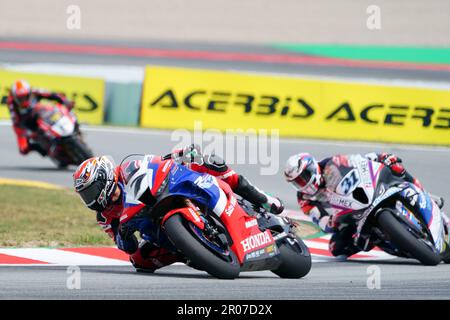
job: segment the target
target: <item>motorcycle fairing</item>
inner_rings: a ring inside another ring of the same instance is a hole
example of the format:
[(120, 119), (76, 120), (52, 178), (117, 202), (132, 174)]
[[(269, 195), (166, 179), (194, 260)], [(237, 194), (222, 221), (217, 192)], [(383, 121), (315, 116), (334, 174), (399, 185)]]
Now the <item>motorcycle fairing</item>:
[(139, 200), (149, 189), (153, 196), (155, 196), (164, 190), (159, 190), (162, 186), (167, 192), (166, 196), (182, 196), (214, 209), (221, 213), (224, 210), (227, 203), (227, 199), (224, 193), (219, 187), (216, 179), (210, 175), (197, 173), (181, 165), (176, 164), (171, 160), (162, 161), (161, 158), (151, 155), (146, 155), (134, 160), (122, 162), (121, 171), (125, 185), (122, 196), (123, 196), (124, 210), (121, 216), (121, 222), (126, 222), (146, 206)]
[(332, 207), (346, 212), (349, 210), (361, 210), (367, 207), (373, 201), (381, 171), (384, 166), (379, 163), (371, 161), (359, 155), (352, 155), (343, 166), (340, 161), (339, 166), (334, 162), (330, 162), (325, 169), (329, 173), (325, 176), (333, 176), (332, 181), (327, 181), (327, 187), (329, 194), (329, 202)]
[[(261, 232), (257, 223), (251, 223), (255, 218), (248, 215), (238, 204), (230, 187), (224, 182), (208, 174), (195, 172), (184, 166), (171, 162), (170, 169), (168, 165), (158, 157), (147, 155), (127, 169), (127, 163), (121, 165), (124, 176), (125, 186), (123, 194), (124, 200), (124, 210), (121, 216), (121, 223), (125, 223), (145, 208), (144, 204), (139, 200), (146, 191), (151, 190), (153, 195), (158, 185), (155, 181), (167, 181), (167, 185), (160, 183), (165, 189), (163, 197), (180, 196), (191, 200), (201, 205), (205, 205), (219, 217), (233, 240), (232, 248), (241, 264), (250, 260), (259, 260), (265, 257), (274, 255), (278, 253), (274, 240), (270, 231)], [(184, 211), (189, 221), (191, 216), (189, 212)], [(168, 176), (161, 180), (161, 175)], [(200, 222), (199, 227), (203, 227)], [(167, 170), (160, 169), (165, 167)]]
[[(427, 193), (411, 183), (407, 183), (400, 194), (404, 201), (408, 205), (421, 215), (423, 221), (428, 229), (434, 243), (434, 245), (438, 252), (442, 252), (445, 248), (444, 229), (444, 224), (442, 220), (440, 209)], [(408, 207), (408, 211), (410, 211)]]
[(45, 132), (50, 132), (57, 138), (71, 136), (75, 130), (76, 121), (74, 117), (66, 108), (59, 105), (44, 105), (39, 103), (35, 105), (35, 111), (38, 115), (37, 123), (39, 128)]

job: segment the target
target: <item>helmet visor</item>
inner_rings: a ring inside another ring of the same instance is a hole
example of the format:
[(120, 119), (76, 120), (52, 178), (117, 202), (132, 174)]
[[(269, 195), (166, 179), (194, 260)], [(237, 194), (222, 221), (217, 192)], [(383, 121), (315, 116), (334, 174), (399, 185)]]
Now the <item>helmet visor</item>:
[(295, 187), (299, 190), (301, 191), (307, 187), (312, 181), (316, 172), (316, 168), (314, 164), (315, 163), (311, 163), (303, 170), (302, 170), (301, 174), (295, 178), (292, 182)]
[[(98, 181), (96, 181), (86, 188), (78, 192), (80, 196), (85, 203), (87, 207), (91, 208), (95, 208), (98, 203), (99, 198), (101, 198), (101, 194), (106, 192), (105, 187), (105, 183), (101, 183), (103, 182), (96, 180)], [(105, 194), (102, 196), (104, 197), (107, 195)]]
[(21, 107), (28, 107), (29, 103), (29, 100), (30, 96), (28, 95), (24, 95), (20, 96), (16, 96), (14, 100), (16, 101), (17, 105), (19, 105)]

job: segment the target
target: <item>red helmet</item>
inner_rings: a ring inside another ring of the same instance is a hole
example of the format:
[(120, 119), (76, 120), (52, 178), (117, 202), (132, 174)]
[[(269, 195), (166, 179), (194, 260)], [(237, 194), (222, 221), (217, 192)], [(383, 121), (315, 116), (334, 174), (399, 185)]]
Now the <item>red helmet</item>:
[(28, 82), (27, 82), (23, 80), (19, 80), (15, 81), (11, 89), (11, 94), (15, 103), (16, 103), (19, 108), (19, 111), (25, 110), (30, 106), (31, 88)]
[(101, 157), (94, 157), (86, 160), (78, 167), (73, 176), (75, 189), (88, 208), (97, 211), (103, 211), (111, 202), (112, 197), (117, 187), (118, 176), (115, 173), (115, 168), (114, 161), (109, 156), (103, 156)]
[(292, 184), (294, 188), (303, 193), (307, 194), (312, 195), (316, 194), (319, 189), (321, 180), (321, 171), (319, 166), (317, 162), (310, 154), (306, 153), (301, 153), (291, 156), (288, 160), (284, 172), (286, 180)]

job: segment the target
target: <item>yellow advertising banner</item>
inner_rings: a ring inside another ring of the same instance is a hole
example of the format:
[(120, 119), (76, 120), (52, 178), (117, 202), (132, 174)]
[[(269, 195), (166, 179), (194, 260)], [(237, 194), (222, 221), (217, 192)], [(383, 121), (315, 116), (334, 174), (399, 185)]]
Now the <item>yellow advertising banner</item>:
[(214, 71), (148, 66), (144, 82), (140, 122), (143, 127), (174, 129), (183, 128), (193, 130), (195, 121), (202, 121), (202, 129), (278, 129), (281, 136), (378, 141), (388, 142), (450, 145), (450, 90), (368, 84), (295, 78), (280, 76), (221, 71)]
[(18, 79), (22, 79), (28, 81), (32, 87), (39, 88), (65, 94), (67, 98), (75, 102), (75, 112), (78, 118), (81, 123), (96, 124), (102, 124), (104, 116), (104, 97), (105, 85), (104, 80), (99, 79), (65, 76), (29, 73), (16, 72), (4, 70), (0, 70), (0, 95), (1, 99), (0, 110), (0, 119), (9, 119), (10, 115), (6, 104), (6, 100), (13, 82)]

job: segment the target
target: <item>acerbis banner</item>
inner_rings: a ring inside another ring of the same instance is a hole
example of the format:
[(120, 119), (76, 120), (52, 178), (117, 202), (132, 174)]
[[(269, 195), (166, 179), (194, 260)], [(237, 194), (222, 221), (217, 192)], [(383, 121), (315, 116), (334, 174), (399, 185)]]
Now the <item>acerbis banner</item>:
[(99, 79), (65, 76), (16, 72), (4, 70), (0, 70), (0, 94), (1, 98), (0, 111), (0, 119), (10, 119), (9, 111), (6, 105), (6, 100), (13, 82), (18, 79), (22, 79), (28, 81), (32, 87), (39, 88), (65, 94), (71, 100), (75, 101), (75, 109), (78, 119), (81, 123), (96, 124), (102, 124), (104, 116), (104, 99), (105, 85), (104, 80)]
[(195, 121), (201, 120), (203, 129), (279, 129), (281, 136), (378, 141), (389, 142), (450, 145), (450, 90), (445, 90), (305, 79), (280, 76), (221, 71), (214, 71), (147, 66), (143, 89), (140, 124), (145, 127), (172, 129), (183, 128), (193, 130)]

